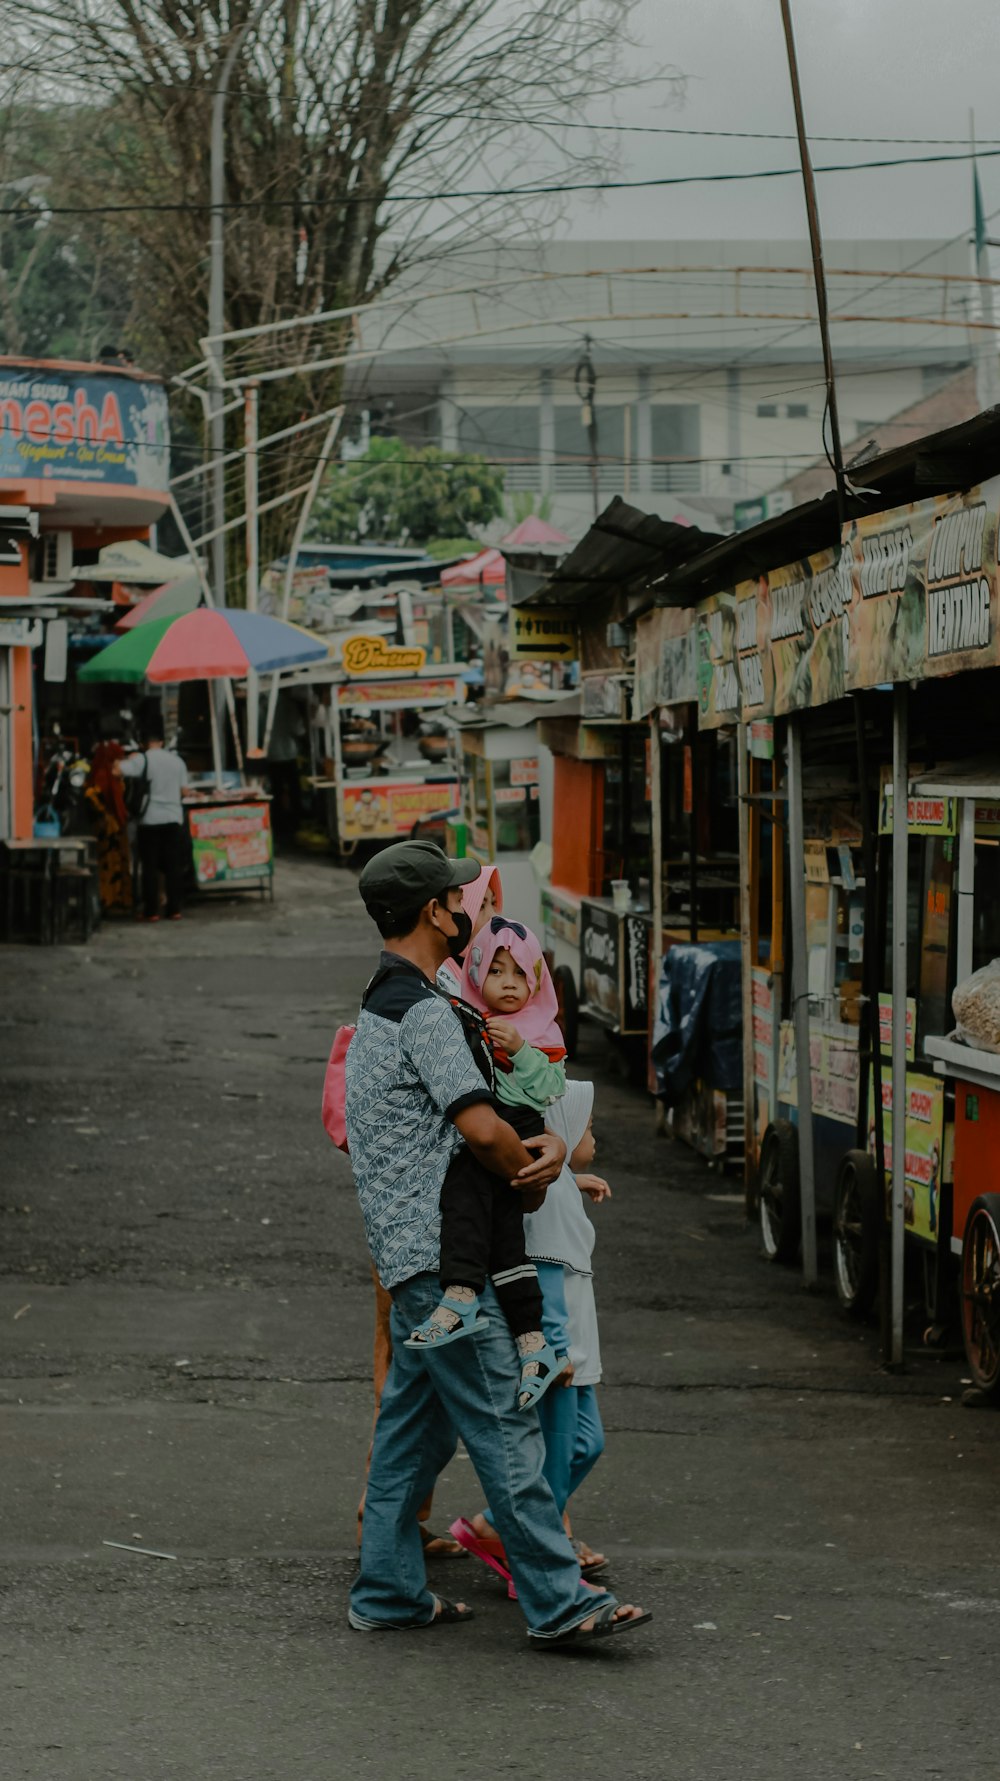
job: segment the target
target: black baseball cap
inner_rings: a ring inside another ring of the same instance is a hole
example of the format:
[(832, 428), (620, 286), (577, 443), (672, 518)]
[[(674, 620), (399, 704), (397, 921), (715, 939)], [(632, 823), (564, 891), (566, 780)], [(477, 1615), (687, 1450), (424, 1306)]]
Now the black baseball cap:
[(482, 867), (472, 858), (451, 859), (433, 841), (407, 840), (392, 845), (376, 854), (365, 866), (359, 880), (360, 893), (368, 911), (375, 919), (381, 913), (393, 915), (419, 909), (433, 898), (442, 896), (448, 889), (470, 883), (479, 876)]

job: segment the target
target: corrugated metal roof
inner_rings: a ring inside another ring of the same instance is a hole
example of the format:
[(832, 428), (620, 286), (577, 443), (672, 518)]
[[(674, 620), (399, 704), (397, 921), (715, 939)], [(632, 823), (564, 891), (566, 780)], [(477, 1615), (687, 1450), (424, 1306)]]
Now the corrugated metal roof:
[(577, 546), (554, 568), (544, 575), (530, 574), (523, 589), (512, 575), (511, 596), (514, 605), (579, 606), (598, 596), (624, 591), (630, 595), (640, 594), (668, 571), (703, 553), (721, 540), (720, 535), (645, 513), (616, 497), (596, 520)]

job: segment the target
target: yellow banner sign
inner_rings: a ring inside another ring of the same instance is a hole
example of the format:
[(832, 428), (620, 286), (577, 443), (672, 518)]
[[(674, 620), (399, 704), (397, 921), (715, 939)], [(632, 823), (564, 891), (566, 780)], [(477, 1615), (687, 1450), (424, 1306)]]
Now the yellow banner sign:
[(345, 640), (342, 651), (342, 662), (345, 672), (351, 675), (361, 675), (392, 672), (421, 671), (426, 661), (426, 652), (424, 648), (398, 646), (386, 642), (383, 637), (359, 634)]
[(560, 613), (528, 608), (512, 610), (510, 614), (510, 655), (514, 659), (552, 660), (570, 662), (576, 659), (579, 652), (576, 626), (571, 619)]

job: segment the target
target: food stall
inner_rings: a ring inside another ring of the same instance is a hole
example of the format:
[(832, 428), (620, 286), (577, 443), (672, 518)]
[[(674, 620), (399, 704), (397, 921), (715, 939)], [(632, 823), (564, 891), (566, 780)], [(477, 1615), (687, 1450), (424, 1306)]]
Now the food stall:
[(397, 840), (408, 836), (415, 823), (458, 808), (459, 780), (445, 726), (439, 720), (441, 714), (464, 699), (463, 669), (458, 665), (427, 667), (424, 647), (397, 646), (378, 636), (354, 635), (343, 643), (341, 666), (321, 667), (286, 677), (285, 685), (308, 684), (314, 692), (312, 745), (319, 769), (309, 780), (325, 804), (327, 830), (336, 853), (348, 858), (360, 843)]
[(273, 900), (273, 839), (271, 827), (271, 796), (258, 784), (216, 786), (214, 779), (194, 779), (182, 797), (190, 840), (195, 889), (202, 893), (254, 891)]
[[(1000, 421), (987, 414), (866, 467), (866, 489), (850, 491), (847, 518), (840, 519), (834, 495), (725, 541), (668, 579), (663, 599), (679, 632), (691, 612), (687, 664), (693, 673), (698, 731), (737, 736), (741, 934), (744, 960), (744, 1077), (764, 1249), (775, 1260), (801, 1259), (807, 1283), (818, 1277), (817, 1218), (831, 1217), (835, 1284), (845, 1310), (863, 1314), (879, 1296), (886, 1360), (901, 1364), (906, 1290), (921, 1281), (932, 1333), (961, 1313), (970, 1365), (979, 1384), (1000, 1385), (1000, 1200), (990, 1195), (996, 1056), (965, 1017), (970, 973), (1000, 952), (1000, 770), (981, 768), (983, 744), (994, 735), (1000, 678)], [(962, 1290), (955, 1296), (954, 1260), (962, 1250)], [(985, 1033), (1000, 1042), (987, 997)]]
[(484, 864), (494, 860), (502, 872), (505, 907), (540, 935), (542, 930), (540, 881), (535, 865), (553, 840), (553, 759), (550, 749), (540, 740), (540, 718), (561, 707), (574, 695), (541, 692), (533, 699), (511, 697), (450, 712), (456, 729), (461, 761), (461, 817), (465, 827), (466, 851)]

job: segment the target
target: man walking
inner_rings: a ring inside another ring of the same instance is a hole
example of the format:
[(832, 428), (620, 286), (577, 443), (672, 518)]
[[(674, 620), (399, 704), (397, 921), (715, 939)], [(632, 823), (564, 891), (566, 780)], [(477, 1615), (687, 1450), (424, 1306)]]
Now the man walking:
[(166, 913), (169, 919), (180, 920), (184, 815), (181, 794), (188, 781), (187, 767), (180, 755), (164, 747), (164, 731), (160, 717), (153, 717), (145, 725), (143, 752), (129, 756), (116, 767), (123, 778), (146, 780), (146, 794), (138, 815), (138, 848), (141, 867), (144, 921), (159, 921), (159, 880), (162, 872), (166, 889)]
[(461, 906), (461, 886), (479, 873), (475, 861), (451, 861), (431, 842), (402, 842), (378, 854), (360, 875), (361, 894), (386, 943), (378, 967), (368, 986), (346, 1061), (346, 1120), (352, 1165), (373, 1259), (393, 1302), (394, 1354), (375, 1433), (364, 1515), (360, 1573), (351, 1592), (350, 1625), (360, 1631), (425, 1627), (470, 1617), (465, 1605), (443, 1602), (428, 1590), (416, 1511), (455, 1450), (456, 1432), (465, 1442), (495, 1516), (532, 1639), (545, 1642), (591, 1638), (635, 1627), (650, 1616), (582, 1583), (579, 1565), (542, 1472), (544, 1449), (537, 1416), (516, 1408), (520, 1368), (514, 1342), (490, 1285), (480, 1298), (489, 1327), (455, 1345), (406, 1349), (405, 1339), (439, 1304), (439, 1195), (450, 1160), (463, 1141), (481, 1165), (530, 1197), (545, 1189), (559, 1173), (566, 1147), (551, 1134), (522, 1143), (502, 1118), (470, 1047), (462, 1019), (433, 981), (446, 957), (462, 955), (472, 928)]

